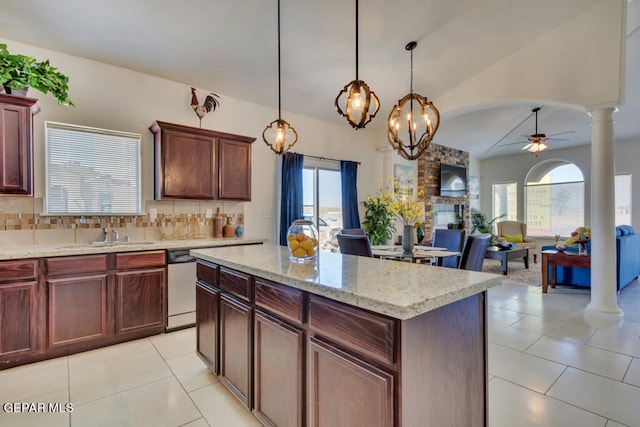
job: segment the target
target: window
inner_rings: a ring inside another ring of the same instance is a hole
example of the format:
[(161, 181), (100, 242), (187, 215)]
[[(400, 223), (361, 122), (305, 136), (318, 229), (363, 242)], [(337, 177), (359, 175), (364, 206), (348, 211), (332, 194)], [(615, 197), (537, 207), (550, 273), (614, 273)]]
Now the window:
[(615, 176), (615, 225), (631, 225), (631, 180), (631, 174), (620, 174)]
[(567, 236), (578, 227), (584, 226), (584, 181), (582, 173), (574, 164), (559, 160), (551, 160), (536, 165), (529, 173), (525, 187), (526, 215), (527, 230), (529, 235), (546, 236), (556, 235)]
[(141, 214), (141, 174), (140, 135), (122, 132), (51, 122), (45, 122), (46, 178), (45, 213), (67, 215), (108, 215)]
[(494, 184), (492, 185), (493, 205), (493, 217), (498, 217), (506, 213), (506, 216), (500, 218), (500, 221), (509, 220), (517, 221), (517, 185), (514, 181), (510, 183)]
[(303, 199), (305, 219), (309, 219), (313, 221), (319, 233), (319, 250), (334, 252), (339, 251), (336, 235), (343, 228), (342, 211), (341, 176), (339, 162), (321, 161), (305, 158), (303, 170)]

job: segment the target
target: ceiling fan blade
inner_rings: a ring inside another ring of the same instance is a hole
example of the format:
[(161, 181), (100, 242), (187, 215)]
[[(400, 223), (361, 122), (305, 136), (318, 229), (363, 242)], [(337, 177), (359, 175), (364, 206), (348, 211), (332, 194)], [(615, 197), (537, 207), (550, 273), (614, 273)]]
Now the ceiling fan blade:
[(570, 131), (566, 131), (549, 135), (549, 138), (554, 138), (554, 140), (556, 136), (572, 136), (576, 134), (576, 132), (571, 130)]
[(523, 140), (523, 141), (514, 142), (512, 143), (502, 144), (497, 147), (504, 147), (513, 145), (524, 144), (529, 143), (529, 141), (527, 141)]
[(549, 138), (548, 141), (557, 142), (562, 142), (571, 141), (571, 138)]
[(533, 147), (533, 143), (530, 143), (521, 148), (521, 150), (528, 150), (532, 145)]

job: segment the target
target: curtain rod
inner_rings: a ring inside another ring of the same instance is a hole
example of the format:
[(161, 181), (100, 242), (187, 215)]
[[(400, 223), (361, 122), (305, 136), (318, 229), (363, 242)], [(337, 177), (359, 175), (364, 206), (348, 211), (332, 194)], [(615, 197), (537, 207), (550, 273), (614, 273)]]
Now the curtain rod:
[[(335, 161), (340, 162), (341, 160), (330, 158), (318, 156), (309, 155), (303, 154), (303, 156), (312, 158), (320, 160), (324, 160)], [(357, 163), (359, 165), (362, 163), (360, 162), (354, 162)]]

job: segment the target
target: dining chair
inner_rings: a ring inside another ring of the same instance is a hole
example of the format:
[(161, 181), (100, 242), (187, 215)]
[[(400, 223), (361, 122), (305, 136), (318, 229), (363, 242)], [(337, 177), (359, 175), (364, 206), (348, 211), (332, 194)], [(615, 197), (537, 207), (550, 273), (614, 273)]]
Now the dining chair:
[[(432, 247), (442, 247), (449, 251), (458, 252), (462, 252), (466, 233), (464, 229), (434, 229), (433, 233)], [(442, 267), (458, 268), (460, 257), (448, 257), (442, 260)]]
[(353, 228), (349, 229), (343, 229), (341, 230), (341, 234), (358, 235), (365, 235), (365, 232), (363, 228)]
[(373, 256), (369, 238), (365, 235), (360, 235), (342, 234), (340, 233), (336, 235), (341, 253), (362, 256), (371, 257)]
[(481, 271), (486, 252), (491, 238), (491, 234), (484, 234), (482, 235), (469, 235), (466, 240), (463, 250), (459, 266), (460, 269), (475, 271)]

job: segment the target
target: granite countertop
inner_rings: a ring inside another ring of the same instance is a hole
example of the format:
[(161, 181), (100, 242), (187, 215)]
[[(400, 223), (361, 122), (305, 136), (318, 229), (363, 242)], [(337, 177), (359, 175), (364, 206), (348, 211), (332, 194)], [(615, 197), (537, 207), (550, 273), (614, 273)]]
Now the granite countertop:
[(28, 246), (16, 247), (5, 247), (0, 249), (0, 260), (64, 256), (122, 252), (143, 251), (165, 249), (183, 249), (194, 248), (223, 247), (233, 245), (245, 245), (265, 242), (269, 239), (246, 237), (237, 238), (200, 239), (178, 240), (144, 241), (121, 242), (102, 244), (83, 243), (69, 244)]
[(288, 248), (280, 246), (268, 244), (256, 246), (241, 246), (224, 249), (194, 249), (190, 253), (198, 258), (341, 302), (395, 318), (405, 320), (481, 292), (500, 283), (501, 276), (492, 274), (403, 262), (325, 252), (319, 252), (317, 261), (310, 263), (290, 262)]

